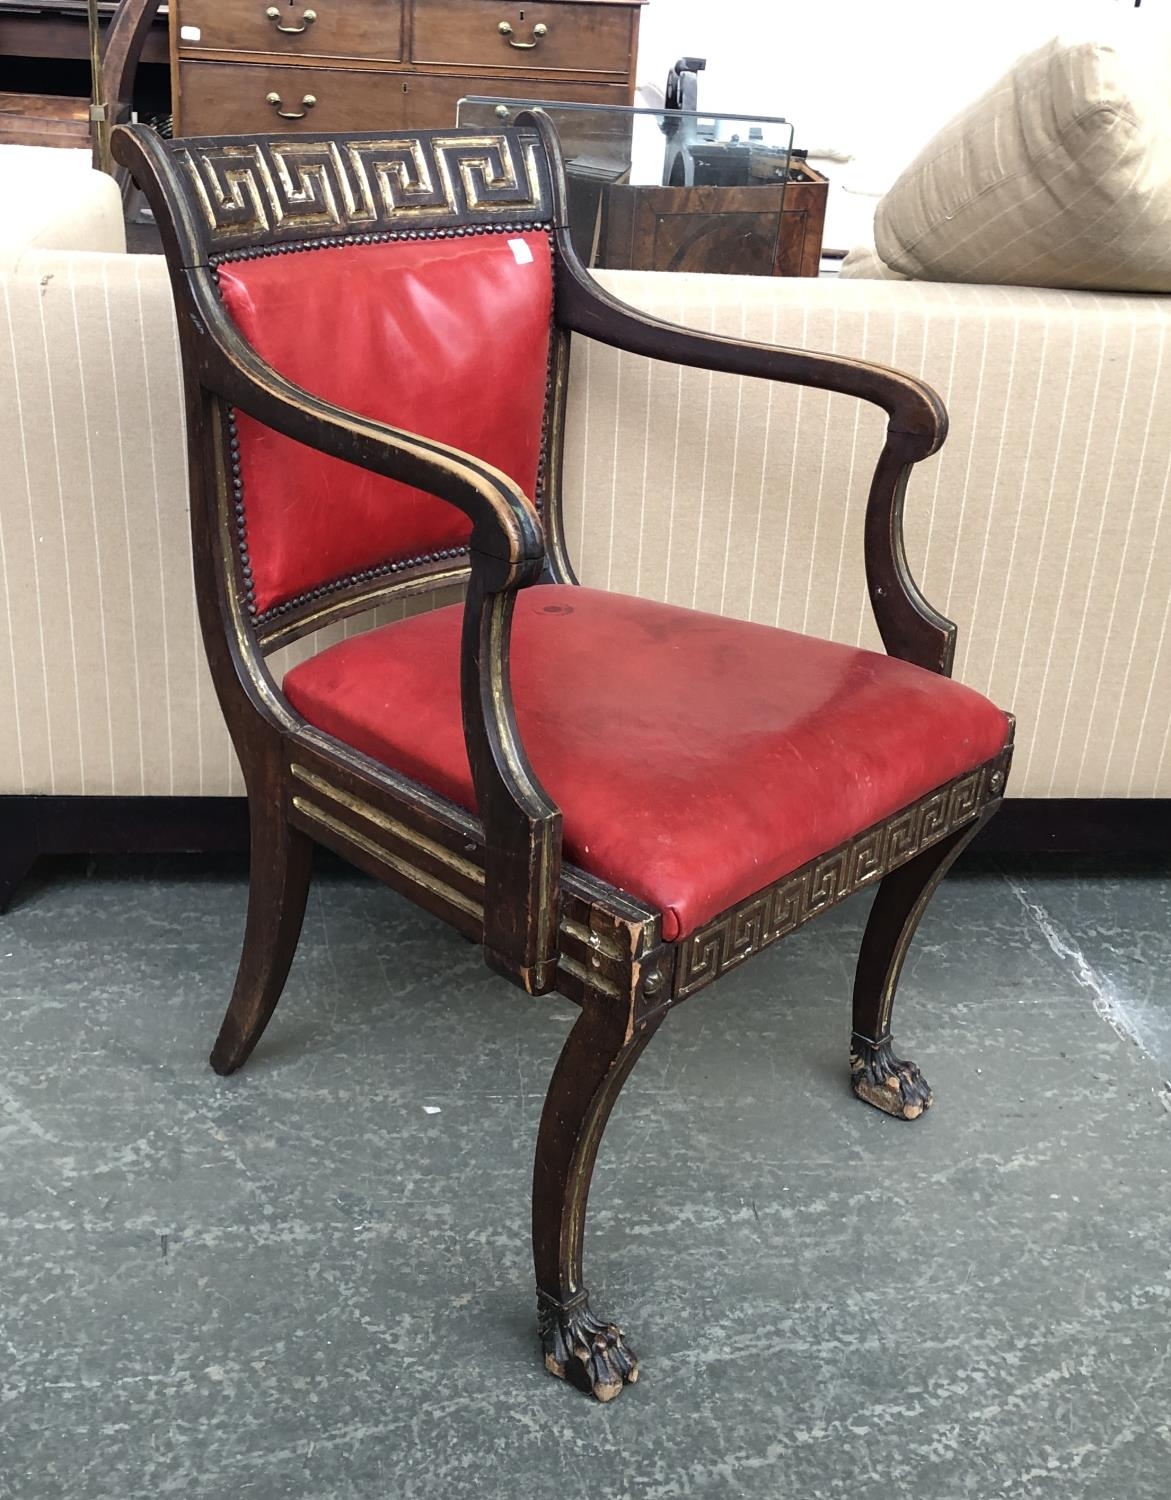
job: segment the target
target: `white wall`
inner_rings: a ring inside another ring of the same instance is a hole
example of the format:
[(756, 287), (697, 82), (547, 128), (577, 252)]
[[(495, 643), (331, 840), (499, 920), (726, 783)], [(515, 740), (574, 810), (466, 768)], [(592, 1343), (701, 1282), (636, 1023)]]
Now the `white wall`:
[(788, 5), (779, 0), (649, 0), (642, 13), (637, 82), (662, 85), (669, 68), (680, 54), (707, 56), (708, 66), (700, 81), (700, 108), (742, 113), (781, 114), (795, 123), (797, 146), (848, 152), (855, 159), (846, 165), (822, 165), (834, 185), (825, 244), (845, 248), (865, 236), (875, 199), (938, 128), (992, 82), (1020, 55), (1059, 31), (1100, 25), (1144, 26), (1167, 21), (1171, 0), (1145, 0), (1137, 12), (1131, 0), (837, 0)]

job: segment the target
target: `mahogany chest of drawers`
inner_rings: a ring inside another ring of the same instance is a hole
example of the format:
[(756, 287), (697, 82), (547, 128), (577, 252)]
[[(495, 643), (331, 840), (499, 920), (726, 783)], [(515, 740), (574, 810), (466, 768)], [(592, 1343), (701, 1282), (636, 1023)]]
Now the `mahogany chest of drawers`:
[(284, 128), (329, 132), (438, 127), (455, 124), (456, 100), (469, 93), (621, 104), (632, 102), (641, 0), (545, 0), (520, 5), (497, 0), (169, 0), (175, 134), (258, 133)]

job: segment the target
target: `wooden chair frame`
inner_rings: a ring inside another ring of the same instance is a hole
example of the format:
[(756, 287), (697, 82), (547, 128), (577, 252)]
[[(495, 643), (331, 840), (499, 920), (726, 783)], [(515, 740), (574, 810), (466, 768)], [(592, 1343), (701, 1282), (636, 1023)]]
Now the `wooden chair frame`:
[(109, 146), (112, 126), (131, 117), (134, 84), (142, 52), (160, 7), (161, 0), (121, 0), (101, 37), (91, 36), (93, 82), (91, 89), (95, 111), (92, 124), (92, 165), (100, 171), (113, 172)]
[[(561, 859), (561, 817), (527, 762), (509, 690), (509, 632), (516, 591), (537, 581), (576, 584), (562, 525), (560, 479), (570, 336), (575, 333), (658, 360), (844, 393), (881, 406), (890, 419), (865, 510), (865, 560), (870, 599), (887, 653), (946, 676), (953, 660), (955, 627), (926, 602), (910, 574), (902, 539), (903, 496), (912, 465), (938, 450), (947, 416), (934, 391), (907, 375), (850, 359), (745, 343), (656, 321), (610, 297), (581, 266), (570, 243), (558, 146), (548, 121), (536, 111), (500, 133), (422, 132), (408, 136), (221, 138), (165, 143), (141, 127), (116, 131), (113, 151), (150, 197), (171, 263), (185, 377), (196, 589), (203, 635), (215, 685), (247, 782), (252, 840), (252, 877), (240, 971), (211, 1062), (224, 1075), (242, 1066), (279, 1000), (302, 926), (314, 843), (326, 846), (482, 944), (487, 963), (532, 994), (555, 991), (581, 1006), (551, 1081), (539, 1131), (533, 1186), (533, 1235), (540, 1334), (548, 1369), (607, 1400), (638, 1374), (620, 1329), (592, 1314), (582, 1277), (582, 1244), (590, 1179), (606, 1119), (632, 1066), (669, 1012), (732, 968), (861, 887), (878, 885), (854, 983), (851, 1070), (855, 1093), (889, 1113), (914, 1119), (932, 1099), (917, 1068), (891, 1051), (890, 1010), (906, 950), (935, 886), (1002, 799), (1012, 748), (741, 902), (680, 942), (663, 941), (661, 914)], [(538, 514), (516, 485), (472, 456), (331, 406), (280, 376), (239, 336), (216, 291), (215, 268), (223, 259), (268, 255), (312, 243), (455, 234), (485, 222), (505, 231), (545, 227), (554, 243), (555, 310)], [(480, 816), (475, 816), (309, 726), (291, 708), (265, 665), (270, 651), (326, 624), (404, 593), (466, 579), (461, 672), (464, 729)], [(239, 468), (233, 422), (236, 408), (302, 443), (440, 496), (472, 519), (470, 548), (365, 574), (257, 616), (236, 524)], [(355, 162), (380, 154), (395, 156), (398, 186), (381, 205), (356, 205)]]

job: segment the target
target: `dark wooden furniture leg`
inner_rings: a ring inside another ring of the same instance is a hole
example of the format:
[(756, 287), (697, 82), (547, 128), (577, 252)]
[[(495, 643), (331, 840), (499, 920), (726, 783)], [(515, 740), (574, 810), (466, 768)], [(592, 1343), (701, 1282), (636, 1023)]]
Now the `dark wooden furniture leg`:
[(619, 1394), (624, 1384), (638, 1379), (638, 1366), (620, 1328), (593, 1315), (582, 1279), (582, 1257), (587, 1200), (594, 1164), (607, 1119), (629, 1073), (662, 1020), (662, 1013), (632, 1028), (624, 1008), (588, 999), (562, 1050), (549, 1085), (538, 1134), (533, 1189), (533, 1239), (538, 1298), (538, 1324), (547, 1370), (606, 1402)]
[(976, 835), (985, 820), (978, 819), (931, 846), (883, 878), (877, 891), (862, 940), (853, 993), (853, 1028), (850, 1052), (851, 1082), (855, 1096), (893, 1116), (910, 1121), (919, 1118), (933, 1103), (932, 1091), (915, 1063), (900, 1059), (894, 1054), (890, 1026), (894, 999), (906, 954), (930, 899), (955, 860)]
[(306, 835), (290, 826), (283, 814), (278, 786), (266, 785), (250, 796), (251, 856), (249, 899), (244, 942), (233, 994), (210, 1059), (214, 1071), (225, 1076), (242, 1067), (261, 1036), (280, 999), (301, 932), (310, 881), (313, 843)]

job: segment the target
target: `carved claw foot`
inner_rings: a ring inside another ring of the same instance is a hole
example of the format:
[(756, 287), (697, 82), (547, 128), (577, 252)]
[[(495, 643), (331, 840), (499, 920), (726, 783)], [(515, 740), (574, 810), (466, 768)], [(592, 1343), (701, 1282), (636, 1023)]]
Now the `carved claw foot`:
[(546, 1369), (552, 1374), (595, 1396), (600, 1402), (608, 1402), (620, 1394), (625, 1383), (636, 1383), (639, 1373), (636, 1357), (626, 1344), (622, 1330), (595, 1317), (590, 1310), (587, 1293), (583, 1290), (564, 1304), (538, 1291), (538, 1327), (543, 1349)]
[(932, 1091), (914, 1062), (901, 1060), (894, 1055), (890, 1035), (877, 1043), (854, 1033), (851, 1044), (851, 1080), (853, 1091), (858, 1098), (897, 1118), (912, 1120), (919, 1118), (933, 1103)]

